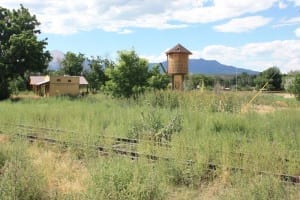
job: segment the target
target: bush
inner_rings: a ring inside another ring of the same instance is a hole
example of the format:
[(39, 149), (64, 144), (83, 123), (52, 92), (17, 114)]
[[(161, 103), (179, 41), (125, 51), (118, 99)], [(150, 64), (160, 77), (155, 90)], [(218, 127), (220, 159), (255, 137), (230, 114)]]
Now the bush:
[(93, 183), (89, 190), (88, 198), (91, 199), (109, 199), (113, 200), (122, 199), (126, 200), (137, 199), (145, 200), (149, 199), (165, 199), (166, 195), (166, 189), (163, 178), (155, 168), (146, 164), (142, 162), (134, 163), (126, 158), (127, 159), (121, 159), (113, 158), (109, 160), (106, 160), (99, 165), (99, 161), (95, 164), (97, 165), (91, 173), (92, 175)]
[(200, 163), (196, 163), (190, 160), (186, 160), (186, 161), (182, 160), (182, 162), (178, 161), (171, 162), (171, 160), (168, 164), (167, 169), (167, 173), (172, 184), (179, 186), (184, 185), (184, 186), (193, 187), (200, 186), (201, 182), (213, 179), (214, 176), (212, 171), (208, 171), (206, 167), (202, 164)]
[(22, 91), (26, 90), (26, 80), (20, 76), (17, 76), (19, 77), (13, 79), (9, 81), (9, 89), (11, 93), (11, 94), (18, 95), (20, 91)]
[(11, 200), (15, 199), (22, 200), (29, 200), (46, 199), (45, 194), (45, 187), (46, 185), (42, 176), (38, 174), (34, 168), (29, 161), (28, 157), (25, 154), (24, 149), (19, 149), (19, 147), (14, 145), (13, 148), (7, 149), (6, 153), (7, 155), (7, 159), (2, 169), (4, 173), (0, 177), (0, 199)]
[(259, 176), (253, 176), (237, 174), (237, 175), (231, 178), (231, 188), (227, 189), (225, 193), (220, 195), (221, 199), (278, 199), (294, 199), (298, 197), (294, 196), (297, 192), (291, 190), (282, 183), (277, 179), (273, 177)]
[(292, 82), (291, 87), (290, 85), (289, 91), (293, 93), (296, 97), (296, 99), (300, 101), (300, 74), (297, 74)]
[(151, 112), (146, 114), (142, 113), (142, 120), (134, 123), (131, 129), (129, 130), (128, 135), (129, 137), (138, 138), (146, 138), (158, 143), (165, 142), (170, 142), (173, 134), (176, 133), (180, 132), (182, 128), (182, 118), (181, 116), (177, 114), (166, 123), (161, 119), (160, 115), (154, 112)]

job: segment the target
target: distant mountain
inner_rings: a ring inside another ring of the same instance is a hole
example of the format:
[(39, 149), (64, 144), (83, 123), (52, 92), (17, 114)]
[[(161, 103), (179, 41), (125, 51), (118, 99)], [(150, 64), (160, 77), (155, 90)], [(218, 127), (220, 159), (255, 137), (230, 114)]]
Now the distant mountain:
[(49, 64), (48, 69), (51, 70), (58, 70), (60, 67), (60, 65), (62, 61), (64, 58), (64, 53), (60, 51), (56, 50), (52, 51), (50, 51), (50, 53), (52, 57), (52, 59), (50, 63)]
[[(259, 73), (261, 72), (257, 71), (241, 68), (236, 67), (222, 64), (215, 60), (206, 60), (201, 58), (199, 59), (190, 59), (189, 62), (189, 73), (193, 74), (197, 74), (216, 75), (229, 75), (240, 74), (244, 72), (250, 75), (254, 75)], [(167, 63), (165, 60), (162, 64), (163, 64), (166, 69)]]

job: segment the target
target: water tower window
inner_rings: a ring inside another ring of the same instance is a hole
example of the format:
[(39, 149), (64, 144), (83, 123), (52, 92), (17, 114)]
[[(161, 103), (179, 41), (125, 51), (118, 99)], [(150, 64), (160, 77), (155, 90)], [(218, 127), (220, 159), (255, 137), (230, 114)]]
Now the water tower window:
[(71, 82), (71, 80), (68, 80), (68, 82)]
[(57, 79), (57, 82), (61, 82), (61, 79)]

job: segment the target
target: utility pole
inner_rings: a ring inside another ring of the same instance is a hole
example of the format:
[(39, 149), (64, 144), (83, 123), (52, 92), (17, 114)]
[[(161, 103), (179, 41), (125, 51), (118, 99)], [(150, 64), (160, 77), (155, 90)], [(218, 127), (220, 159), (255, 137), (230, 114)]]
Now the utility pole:
[(235, 90), (237, 93), (237, 69), (235, 69), (236, 74), (235, 72), (236, 76), (235, 77), (236, 81), (234, 82), (236, 82), (235, 86)]

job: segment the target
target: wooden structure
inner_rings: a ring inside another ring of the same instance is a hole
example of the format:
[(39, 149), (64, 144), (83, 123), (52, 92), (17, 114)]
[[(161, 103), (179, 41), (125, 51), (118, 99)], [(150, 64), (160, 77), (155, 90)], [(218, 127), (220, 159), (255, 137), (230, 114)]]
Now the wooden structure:
[(48, 76), (30, 76), (30, 83), (29, 83), (32, 89), (32, 90), (36, 95), (41, 96), (48, 96), (49, 94), (49, 85), (50, 77)]
[(79, 77), (77, 76), (51, 76), (50, 79), (50, 85), (49, 96), (64, 95), (70, 95), (75, 96), (80, 94), (79, 89)]
[(168, 51), (166, 53), (167, 57), (168, 67), (167, 73), (172, 77), (172, 89), (179, 90), (183, 90), (184, 88), (184, 81), (185, 77), (188, 73), (188, 65), (189, 57), (192, 53), (180, 44), (177, 44), (177, 45)]
[(34, 93), (40, 96), (47, 96), (66, 95), (77, 96), (83, 93), (87, 93), (88, 91), (88, 83), (84, 77), (82, 76), (30, 76), (30, 84), (32, 88)]

